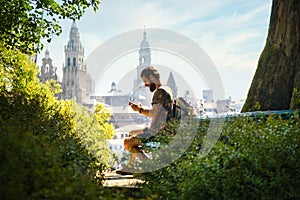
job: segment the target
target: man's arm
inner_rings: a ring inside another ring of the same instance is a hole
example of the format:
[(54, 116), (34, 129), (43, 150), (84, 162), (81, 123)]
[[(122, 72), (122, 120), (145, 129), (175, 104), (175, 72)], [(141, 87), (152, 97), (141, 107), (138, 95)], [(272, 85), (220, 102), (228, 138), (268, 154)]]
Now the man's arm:
[(152, 117), (150, 115), (150, 110), (148, 109), (144, 109), (141, 104), (138, 103), (138, 104), (129, 101), (129, 104), (133, 110), (138, 112), (148, 117)]

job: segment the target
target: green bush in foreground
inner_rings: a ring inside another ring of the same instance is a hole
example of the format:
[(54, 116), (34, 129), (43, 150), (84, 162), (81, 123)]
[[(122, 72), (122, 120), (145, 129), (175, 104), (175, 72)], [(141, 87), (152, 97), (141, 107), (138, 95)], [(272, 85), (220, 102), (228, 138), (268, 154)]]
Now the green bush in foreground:
[(110, 154), (106, 144), (106, 138), (111, 136), (112, 127), (104, 122), (108, 115), (103, 113), (101, 107), (90, 113), (85, 109), (70, 101), (58, 101), (54, 96), (54, 92), (58, 90), (57, 86), (51, 87), (40, 83), (37, 77), (37, 70), (35, 64), (29, 61), (28, 57), (17, 51), (8, 50), (0, 45), (0, 199), (98, 199), (104, 196), (104, 191), (100, 183), (103, 178), (101, 174), (95, 179), (97, 171), (102, 172), (107, 166)]
[(254, 120), (251, 118), (236, 118), (226, 123), (221, 134), (219, 141), (208, 155), (204, 157), (200, 157), (199, 151), (203, 135), (206, 133), (208, 123), (201, 123), (198, 131), (198, 135), (188, 151), (178, 160), (167, 167), (154, 172), (142, 175), (147, 184), (143, 184), (141, 198), (148, 197), (154, 199), (300, 199), (300, 147), (300, 121), (298, 117), (293, 116), (288, 120), (276, 119), (272, 117), (262, 120)]

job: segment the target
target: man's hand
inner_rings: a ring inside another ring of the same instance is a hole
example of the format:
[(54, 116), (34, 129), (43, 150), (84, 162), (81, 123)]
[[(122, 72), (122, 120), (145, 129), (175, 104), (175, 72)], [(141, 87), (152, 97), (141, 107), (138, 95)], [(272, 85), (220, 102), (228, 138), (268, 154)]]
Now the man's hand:
[(140, 109), (141, 107), (142, 109), (142, 105), (139, 103), (136, 104), (136, 103), (129, 101), (128, 103), (134, 111), (139, 111)]

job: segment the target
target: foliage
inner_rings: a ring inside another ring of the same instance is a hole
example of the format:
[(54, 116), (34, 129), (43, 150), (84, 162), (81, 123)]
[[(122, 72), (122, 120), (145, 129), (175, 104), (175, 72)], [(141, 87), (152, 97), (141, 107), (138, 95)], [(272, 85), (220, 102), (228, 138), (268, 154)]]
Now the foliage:
[(78, 0), (74, 1), (64, 0), (59, 1), (55, 0), (0, 0), (0, 19), (1, 17), (0, 26), (0, 41), (6, 46), (10, 48), (15, 48), (25, 53), (31, 53), (34, 51), (38, 51), (42, 49), (41, 39), (46, 39), (49, 43), (54, 35), (58, 35), (61, 33), (62, 29), (59, 24), (58, 20), (68, 18), (74, 20), (80, 19), (88, 7), (92, 7), (96, 11), (100, 2), (99, 0)]
[(73, 108), (77, 114), (74, 116), (75, 124), (75, 131), (77, 135), (82, 141), (87, 150), (92, 153), (93, 157), (97, 158), (96, 163), (100, 166), (108, 167), (108, 163), (111, 163), (113, 159), (112, 151), (108, 151), (107, 139), (111, 139), (114, 134), (114, 129), (113, 125), (108, 123), (110, 117), (110, 113), (104, 109), (103, 104), (97, 104), (95, 108), (91, 113), (88, 109), (77, 104), (73, 104)]
[[(108, 164), (109, 151), (106, 147), (105, 139), (112, 130), (110, 125), (99, 119), (108, 117), (96, 113), (102, 113), (102, 108), (98, 107), (96, 111), (88, 114), (86, 110), (70, 101), (59, 101), (54, 96), (55, 89), (47, 85), (40, 83), (37, 77), (37, 69), (34, 63), (30, 62), (27, 56), (17, 51), (9, 50), (0, 45), (0, 161), (0, 199), (98, 199), (102, 196), (104, 191), (99, 183), (103, 178), (101, 173), (95, 178), (97, 171), (102, 172)], [(87, 142), (95, 143), (91, 145)]]
[[(58, 101), (53, 95), (60, 90), (53, 83), (41, 84), (38, 79), (36, 66), (28, 60), (28, 57), (17, 51), (8, 50), (0, 45), (0, 169), (0, 199), (70, 199), (92, 199), (111, 198), (120, 199), (125, 198), (126, 194), (118, 192), (114, 194), (109, 189), (101, 187), (102, 173), (108, 165), (111, 155), (107, 147), (105, 139), (111, 137), (113, 133), (113, 127), (106, 123), (110, 115), (104, 111), (102, 106), (98, 105), (94, 110), (88, 110), (70, 101)], [(199, 125), (196, 136), (189, 148), (182, 156), (166, 167), (156, 171), (139, 175), (145, 182), (140, 190), (132, 194), (135, 198), (150, 199), (296, 199), (300, 197), (300, 162), (300, 120), (298, 115), (283, 120), (279, 117), (257, 118), (241, 117), (227, 121), (222, 131), (219, 141), (208, 155), (201, 157), (200, 152), (203, 139), (209, 126), (209, 120), (202, 121)], [(178, 123), (168, 125), (160, 137), (166, 145), (170, 144), (169, 137), (178, 137)], [(185, 131), (181, 141), (185, 141), (184, 135), (191, 135)]]
[(223, 129), (221, 136), (218, 142), (209, 154), (202, 158), (199, 151), (202, 141), (208, 127), (208, 122), (203, 122), (200, 124), (197, 136), (188, 151), (172, 164), (164, 168), (151, 173), (141, 175), (145, 182), (142, 186), (140, 198), (148, 197), (152, 199), (298, 199), (300, 196), (300, 191), (299, 187), (300, 181), (300, 150), (299, 146), (300, 142), (300, 121), (296, 115), (286, 120), (270, 116), (267, 118), (255, 119), (248, 117), (241, 117), (228, 121)]

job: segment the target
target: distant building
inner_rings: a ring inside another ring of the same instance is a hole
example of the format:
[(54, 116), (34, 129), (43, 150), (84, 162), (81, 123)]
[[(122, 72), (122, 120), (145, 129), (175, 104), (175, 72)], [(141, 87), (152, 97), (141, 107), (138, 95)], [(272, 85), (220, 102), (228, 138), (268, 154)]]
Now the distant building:
[(144, 105), (150, 105), (152, 97), (152, 95), (149, 91), (148, 88), (145, 87), (143, 82), (141, 78), (141, 71), (147, 67), (151, 66), (151, 53), (150, 46), (147, 40), (147, 35), (145, 30), (144, 29), (143, 35), (143, 39), (140, 44), (138, 62), (139, 60), (139, 63), (136, 68), (136, 77), (134, 80), (133, 87), (133, 91), (130, 100), (134, 102), (139, 102)]
[(98, 100), (98, 101), (100, 100), (103, 103), (108, 105), (112, 107), (121, 106), (127, 106), (128, 104), (128, 100), (129, 100), (131, 96), (129, 93), (125, 93), (120, 90), (117, 89), (115, 82), (114, 81), (111, 85), (111, 90), (106, 93), (101, 95), (99, 100), (99, 97)]
[(63, 67), (62, 91), (62, 99), (70, 99), (75, 98), (77, 103), (84, 104), (89, 99), (89, 95), (92, 94), (94, 89), (93, 82), (90, 77), (87, 73), (87, 67), (84, 61), (84, 48), (80, 40), (79, 32), (75, 22), (73, 22), (70, 32), (69, 36), (69, 40), (67, 44), (64, 49), (65, 53), (65, 63)]
[(213, 103), (214, 102), (213, 97), (213, 91), (211, 90), (203, 90), (203, 98), (205, 101), (205, 102), (209, 103)]
[(226, 112), (230, 111), (230, 100), (226, 99), (227, 100), (218, 100), (217, 103), (217, 112), (222, 113), (222, 112)]
[(57, 71), (57, 67), (53, 66), (52, 59), (50, 58), (48, 49), (47, 48), (45, 52), (45, 56), (42, 60), (42, 65), (40, 69), (40, 72), (38, 76), (39, 80), (43, 83), (46, 83), (47, 81), (54, 80), (57, 82), (58, 82), (58, 77), (56, 71)]
[[(95, 88), (95, 81), (94, 81), (89, 73), (87, 73), (86, 78), (86, 97), (89, 98), (90, 98), (90, 96), (94, 94)], [(87, 102), (88, 104), (88, 101)]]
[(150, 46), (147, 40), (146, 36), (146, 32), (144, 29), (143, 35), (143, 39), (140, 44), (139, 55), (139, 65), (136, 67), (137, 73), (136, 79), (134, 81), (134, 90), (135, 90), (144, 85), (142, 80), (140, 76), (140, 75), (142, 71), (145, 67), (151, 66), (151, 53)]
[[(61, 83), (58, 79), (57, 72), (57, 67), (53, 66), (52, 59), (50, 58), (48, 49), (47, 48), (45, 52), (45, 56), (42, 60), (42, 66), (40, 67), (40, 71), (38, 75), (40, 82), (45, 83), (48, 81), (53, 80), (58, 84), (61, 85)], [(61, 93), (57, 94), (54, 95), (59, 98), (61, 98)]]

